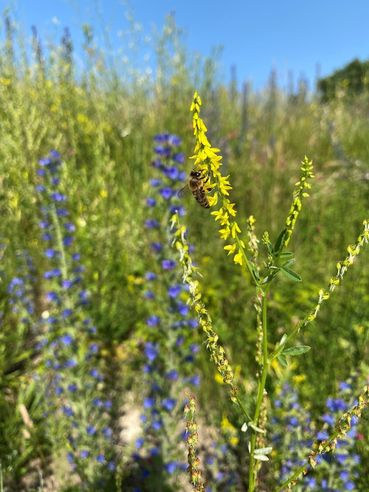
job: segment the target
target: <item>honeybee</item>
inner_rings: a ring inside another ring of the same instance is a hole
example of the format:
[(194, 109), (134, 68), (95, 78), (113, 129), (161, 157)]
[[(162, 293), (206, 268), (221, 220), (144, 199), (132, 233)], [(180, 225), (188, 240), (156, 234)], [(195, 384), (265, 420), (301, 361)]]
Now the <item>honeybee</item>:
[(201, 206), (205, 208), (209, 208), (210, 206), (207, 196), (207, 191), (211, 191), (211, 187), (206, 188), (205, 184), (209, 181), (209, 176), (204, 176), (201, 171), (197, 171), (194, 169), (190, 172), (190, 176), (187, 184), (181, 191), (180, 189), (179, 195), (181, 196), (184, 190), (187, 188), (190, 190), (197, 201)]

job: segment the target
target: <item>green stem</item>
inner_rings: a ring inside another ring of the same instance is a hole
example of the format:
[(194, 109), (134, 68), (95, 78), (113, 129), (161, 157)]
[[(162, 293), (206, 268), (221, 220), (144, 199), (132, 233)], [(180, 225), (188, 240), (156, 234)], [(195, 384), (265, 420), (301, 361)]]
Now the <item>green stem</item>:
[[(267, 320), (267, 295), (268, 287), (262, 291), (262, 330), (263, 332), (262, 349), (263, 354), (262, 369), (261, 375), (258, 382), (258, 389), (256, 405), (253, 422), (257, 427), (260, 414), (269, 367), (268, 352)], [(257, 476), (256, 464), (255, 461), (254, 454), (256, 443), (256, 431), (252, 430), (252, 434), (250, 442), (250, 451), (249, 474), (249, 484), (248, 491), (253, 492), (255, 489), (255, 484)]]
[(238, 236), (236, 234), (236, 238), (235, 238), (240, 251), (242, 252), (242, 255), (245, 261), (245, 263), (250, 274), (256, 286), (259, 286), (260, 283), (258, 278), (256, 277), (255, 272), (252, 267), (249, 259), (248, 258), (243, 245), (242, 245), (240, 240)]

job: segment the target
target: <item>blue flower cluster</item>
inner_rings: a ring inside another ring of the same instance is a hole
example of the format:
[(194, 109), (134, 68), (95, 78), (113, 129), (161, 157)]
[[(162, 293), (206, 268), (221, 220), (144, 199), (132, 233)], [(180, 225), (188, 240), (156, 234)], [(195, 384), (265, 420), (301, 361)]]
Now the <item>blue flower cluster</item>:
[[(281, 455), (283, 460), (280, 470), (276, 473), (281, 480), (286, 479), (291, 473), (294, 468), (302, 463), (313, 443), (313, 437), (318, 440), (326, 440), (331, 434), (336, 422), (349, 407), (348, 402), (352, 394), (352, 383), (342, 382), (339, 386), (339, 394), (337, 398), (327, 398), (326, 403), (327, 412), (321, 417), (321, 428), (317, 431), (308, 412), (300, 406), (296, 394), (288, 384), (284, 385), (277, 400), (275, 402), (275, 415), (272, 421), (272, 428), (274, 432), (273, 440), (281, 450)], [(351, 428), (344, 438), (337, 441), (335, 453), (328, 453), (318, 457), (317, 461), (320, 466), (306, 476), (304, 480), (304, 490), (338, 492), (353, 490), (357, 490), (355, 482), (358, 477), (357, 469), (360, 462), (360, 457), (355, 451), (355, 443), (357, 436), (357, 417), (352, 417)]]
[(150, 181), (152, 192), (146, 201), (148, 213), (145, 225), (151, 253), (151, 270), (145, 273), (146, 289), (144, 293), (149, 314), (146, 320), (146, 340), (144, 346), (144, 372), (148, 390), (143, 403), (144, 412), (141, 417), (144, 437), (137, 438), (135, 458), (140, 467), (143, 479), (150, 477), (152, 470), (148, 465), (147, 457), (162, 463), (162, 470), (170, 477), (177, 472), (186, 470), (187, 466), (183, 461), (185, 455), (178, 453), (178, 445), (183, 439), (179, 426), (184, 403), (180, 396), (186, 384), (196, 388), (200, 383), (199, 375), (193, 373), (193, 366), (199, 347), (194, 341), (197, 336), (196, 329), (198, 325), (197, 320), (191, 318), (189, 307), (186, 302), (188, 297), (187, 291), (181, 280), (176, 268), (169, 232), (169, 221), (174, 211), (184, 216), (185, 210), (178, 200), (177, 192), (182, 186), (187, 174), (179, 168), (184, 161), (184, 155), (178, 151), (180, 140), (176, 135), (162, 134), (155, 137), (155, 158), (151, 164), (160, 175)]
[[(84, 270), (79, 252), (75, 248), (75, 228), (66, 205), (67, 199), (61, 188), (60, 174), (62, 163), (59, 153), (51, 150), (49, 156), (40, 160), (38, 169), (39, 183), (36, 187), (39, 194), (41, 217), (39, 224), (47, 267), (43, 274), (46, 290), (40, 324), (41, 337), (38, 346), (43, 356), (47, 376), (50, 382), (48, 390), (49, 422), (54, 415), (53, 423), (67, 435), (69, 451), (67, 458), (75, 471), (85, 477), (89, 470), (100, 477), (112, 475), (116, 467), (113, 453), (112, 438), (113, 431), (110, 425), (110, 417), (112, 401), (105, 393), (104, 377), (99, 363), (100, 349), (94, 337), (96, 330), (92, 322), (85, 314), (89, 296), (83, 285), (82, 274)], [(92, 462), (104, 465), (97, 471), (92, 471)], [(41, 372), (43, 378), (45, 373)]]

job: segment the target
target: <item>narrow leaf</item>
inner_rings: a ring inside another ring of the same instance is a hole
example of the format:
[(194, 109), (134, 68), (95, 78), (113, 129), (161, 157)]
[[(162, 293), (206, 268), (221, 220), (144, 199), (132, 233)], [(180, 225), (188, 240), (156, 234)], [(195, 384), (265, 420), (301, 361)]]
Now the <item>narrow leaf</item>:
[(296, 346), (287, 348), (283, 350), (282, 354), (285, 356), (298, 356), (307, 352), (311, 349), (311, 347), (306, 345), (302, 345), (300, 346)]
[(301, 282), (302, 280), (301, 276), (292, 270), (291, 270), (288, 268), (282, 266), (281, 269), (281, 270), (285, 275), (287, 277), (292, 280), (296, 282)]
[(284, 241), (287, 231), (286, 227), (285, 229), (282, 230), (277, 239), (275, 244), (274, 249), (275, 254), (278, 254), (282, 248), (283, 247)]
[(286, 358), (285, 359), (284, 355), (279, 355), (277, 358), (277, 359), (282, 366), (286, 368), (287, 366), (288, 368), (288, 362)]

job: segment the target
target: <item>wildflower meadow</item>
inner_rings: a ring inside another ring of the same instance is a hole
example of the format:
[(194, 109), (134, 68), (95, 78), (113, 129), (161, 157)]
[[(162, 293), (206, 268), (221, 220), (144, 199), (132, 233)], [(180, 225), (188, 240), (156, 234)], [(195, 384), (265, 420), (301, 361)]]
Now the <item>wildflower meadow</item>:
[(83, 25), (77, 57), (76, 42), (66, 27), (60, 39), (45, 40), (34, 27), (30, 37), (21, 32), (10, 11), (3, 12), (0, 53), (0, 389), (0, 492), (111, 492), (196, 492), (369, 491), (369, 144), (369, 86), (363, 78), (360, 93), (352, 95), (343, 81), (323, 96), (324, 84), (308, 88), (303, 79), (292, 89), (279, 88), (274, 71), (263, 91), (234, 79), (226, 84), (217, 73), (216, 56), (199, 57), (188, 49), (172, 15), (155, 39), (156, 71), (150, 74), (128, 63), (123, 68), (98, 44), (92, 26)]

